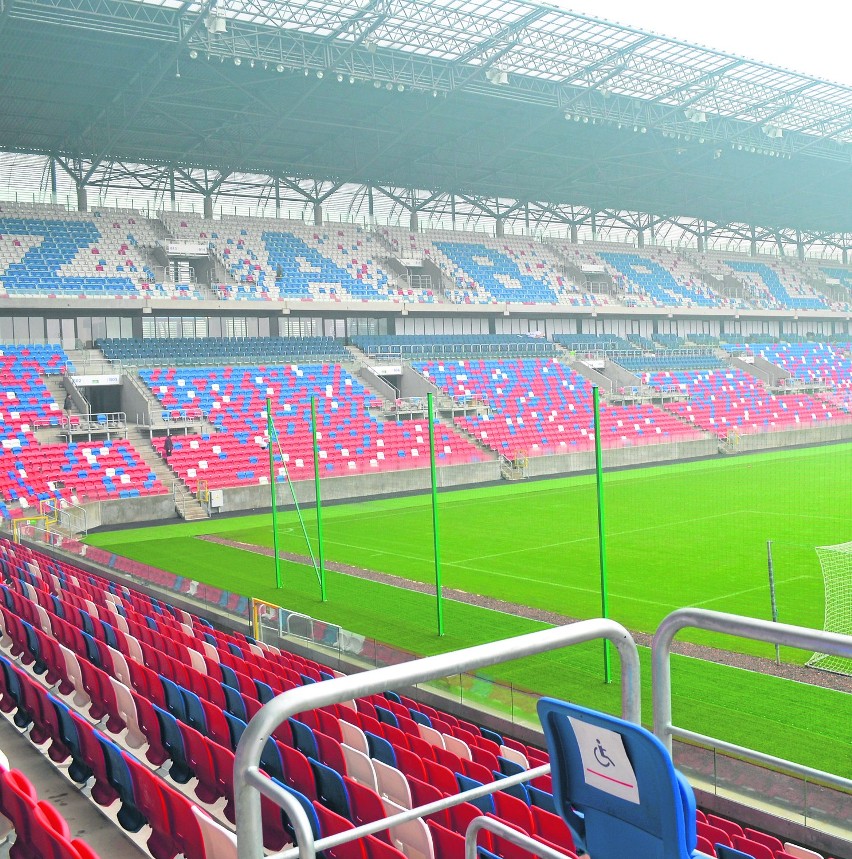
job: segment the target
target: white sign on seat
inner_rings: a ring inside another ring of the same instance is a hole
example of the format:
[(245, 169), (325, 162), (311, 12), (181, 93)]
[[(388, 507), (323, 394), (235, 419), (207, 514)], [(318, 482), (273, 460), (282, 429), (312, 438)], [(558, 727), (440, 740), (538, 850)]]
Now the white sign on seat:
[(592, 725), (569, 716), (569, 720), (574, 731), (583, 764), (584, 778), (587, 784), (609, 794), (635, 804), (640, 802), (638, 784), (635, 773), (625, 751), (621, 735), (614, 731)]

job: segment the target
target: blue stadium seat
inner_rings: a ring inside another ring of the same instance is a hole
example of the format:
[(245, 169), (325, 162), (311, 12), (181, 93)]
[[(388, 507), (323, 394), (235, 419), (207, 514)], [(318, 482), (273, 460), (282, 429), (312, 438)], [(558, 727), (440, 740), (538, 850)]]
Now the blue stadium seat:
[(585, 815), (585, 838), (588, 852), (597, 859), (692, 859), (696, 854), (695, 798), (691, 787), (675, 769), (669, 753), (655, 736), (643, 728), (618, 718), (550, 698), (542, 698), (537, 705), (550, 756), (556, 808), (568, 823), (571, 816), (564, 811), (576, 809)]

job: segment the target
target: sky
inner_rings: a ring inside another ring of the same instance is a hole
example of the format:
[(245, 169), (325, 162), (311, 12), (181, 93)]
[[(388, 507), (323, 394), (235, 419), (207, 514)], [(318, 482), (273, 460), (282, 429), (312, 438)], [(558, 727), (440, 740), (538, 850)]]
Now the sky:
[(694, 2), (685, 0), (549, 0), (550, 4), (578, 13), (662, 35), (842, 84), (852, 87), (852, 60), (848, 44), (852, 34), (852, 4), (847, 0), (809, 0), (805, 3), (769, 2), (765, 0), (714, 0)]

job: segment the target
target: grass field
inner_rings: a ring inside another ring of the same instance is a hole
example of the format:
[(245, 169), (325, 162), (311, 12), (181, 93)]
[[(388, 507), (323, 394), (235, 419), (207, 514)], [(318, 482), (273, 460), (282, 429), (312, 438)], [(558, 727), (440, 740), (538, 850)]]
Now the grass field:
[[(610, 473), (606, 478), (610, 614), (630, 629), (650, 632), (671, 609), (689, 605), (768, 618), (766, 540), (772, 538), (781, 621), (821, 628), (823, 613), (822, 581), (813, 547), (848, 540), (852, 534), (852, 444)], [(443, 493), (440, 499), (441, 549), (444, 585), (583, 618), (601, 614), (594, 479), (582, 477)], [(535, 622), (445, 600), (446, 637), (435, 636), (435, 598), (331, 573), (328, 577), (329, 603), (321, 605), (312, 569), (283, 562), (285, 588), (275, 590), (272, 559), (196, 540), (194, 535), (214, 533), (266, 547), (273, 544), (268, 515), (91, 535), (91, 542), (153, 565), (317, 616), (420, 653), (436, 652), (537, 629)], [(851, 720), (849, 695), (678, 657), (674, 666), (675, 718), (677, 724), (808, 764), (852, 776), (848, 747)], [(413, 497), (328, 507), (324, 510), (326, 558), (424, 581), (434, 580), (429, 498)], [(494, 678), (612, 711), (618, 709), (618, 689), (600, 684), (600, 645), (499, 667), (491, 673)], [(292, 512), (279, 517), (281, 550), (305, 553), (305, 543)], [(771, 646), (693, 632), (690, 639), (768, 656)], [(645, 719), (650, 722), (649, 659), (643, 654)], [(809, 654), (784, 650), (784, 659), (803, 661)], [(314, 535), (313, 510), (304, 510), (310, 534)]]

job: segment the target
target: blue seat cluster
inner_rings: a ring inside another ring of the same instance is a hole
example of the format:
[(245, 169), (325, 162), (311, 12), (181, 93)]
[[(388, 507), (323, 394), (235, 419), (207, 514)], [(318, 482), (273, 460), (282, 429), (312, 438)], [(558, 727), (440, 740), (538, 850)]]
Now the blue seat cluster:
[(718, 307), (721, 303), (718, 296), (698, 281), (679, 281), (665, 268), (657, 262), (639, 254), (603, 251), (599, 251), (598, 255), (609, 265), (618, 271), (628, 287), (648, 296), (656, 303), (663, 306), (678, 305), (705, 307)]
[(96, 341), (96, 346), (102, 349), (107, 358), (140, 364), (173, 366), (180, 365), (193, 365), (197, 366), (269, 362), (278, 363), (332, 361), (352, 361), (352, 356), (339, 341), (329, 337), (281, 338), (259, 337), (242, 338), (160, 338), (138, 339), (105, 339)]
[(678, 370), (689, 371), (697, 371), (721, 369), (726, 365), (714, 354), (710, 352), (703, 354), (691, 354), (674, 351), (672, 352), (659, 352), (652, 355), (643, 355), (624, 357), (614, 356), (613, 360), (631, 372)]
[(593, 334), (561, 334), (553, 336), (554, 341), (568, 349), (575, 351), (603, 351), (607, 352), (618, 351), (627, 351), (633, 348), (629, 342), (620, 336), (612, 334), (597, 335)]
[[(60, 273), (61, 269), (71, 263), (82, 253), (93, 248), (102, 237), (94, 221), (31, 219), (0, 217), (0, 235), (31, 237), (35, 240), (18, 261), (10, 262), (0, 274), (3, 286), (10, 295), (21, 294), (77, 295), (88, 294), (105, 296), (137, 294), (137, 289), (129, 276), (68, 276)], [(96, 265), (105, 266), (107, 261), (96, 257)], [(86, 259), (87, 265), (91, 265), (91, 259)]]
[(489, 335), (479, 334), (475, 335), (407, 335), (385, 336), (355, 336), (351, 338), (352, 342), (369, 356), (383, 356), (405, 358), (456, 356), (454, 357), (496, 355), (510, 356), (519, 355), (552, 355), (556, 353), (553, 343), (545, 339), (511, 334), (499, 334)]
[(824, 310), (828, 308), (826, 302), (820, 298), (808, 296), (792, 295), (787, 290), (775, 271), (769, 266), (763, 263), (744, 260), (726, 260), (725, 263), (735, 272), (754, 275), (760, 278), (779, 307), (792, 310)]
[[(281, 268), (282, 278), (276, 278), (281, 297), (328, 299), (377, 299), (385, 292), (388, 282), (387, 275), (379, 269), (374, 276), (370, 269), (371, 260), (355, 261), (345, 270), (319, 251), (290, 232), (264, 232), (262, 236), (268, 252), (269, 265), (276, 269)], [(258, 283), (263, 283), (265, 276), (261, 270)]]
[[(543, 278), (522, 270), (517, 262), (493, 248), (481, 244), (441, 241), (437, 241), (433, 244), (458, 267), (453, 274), (457, 287), (463, 291), (470, 291), (478, 286), (489, 293), (493, 301), (531, 303), (558, 303), (558, 297), (551, 285)], [(542, 269), (545, 276), (549, 269)]]

